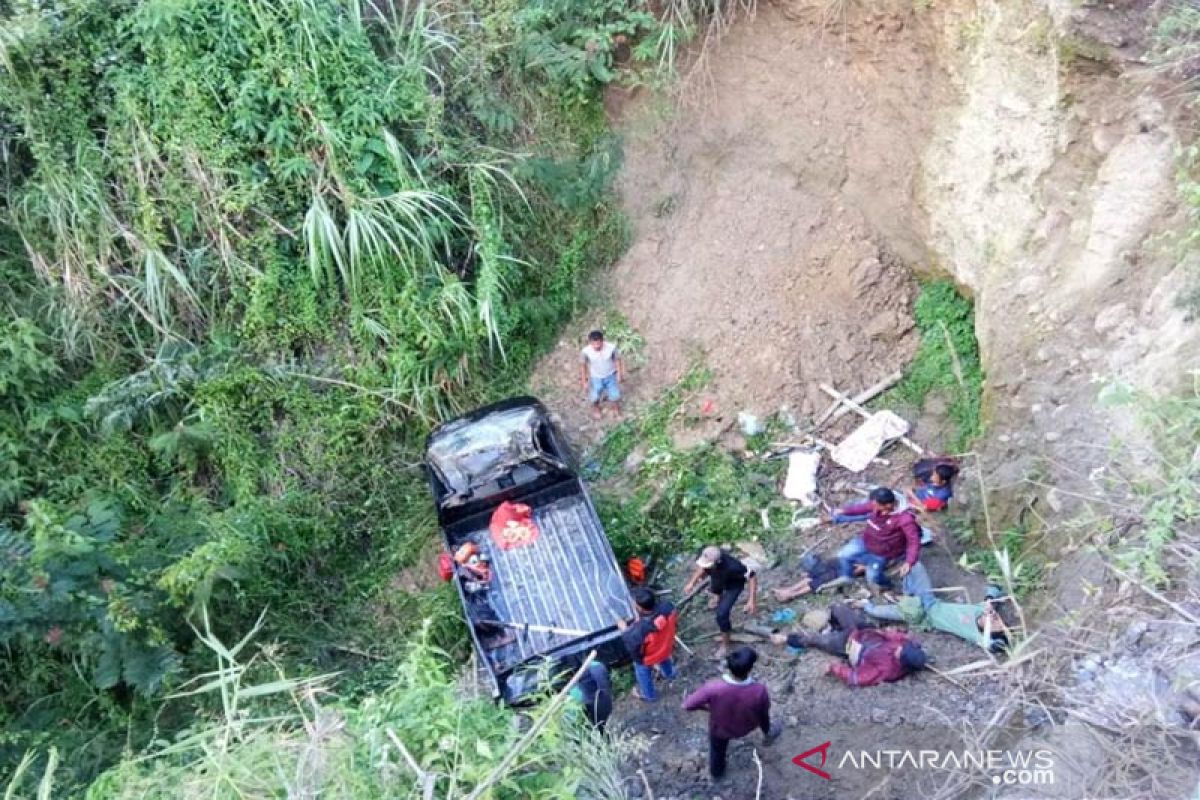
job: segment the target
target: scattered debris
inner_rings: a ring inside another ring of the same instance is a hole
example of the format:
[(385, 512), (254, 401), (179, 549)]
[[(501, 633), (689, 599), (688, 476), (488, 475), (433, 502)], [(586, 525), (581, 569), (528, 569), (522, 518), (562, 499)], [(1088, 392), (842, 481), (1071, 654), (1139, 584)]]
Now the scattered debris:
[(908, 430), (908, 423), (890, 411), (881, 411), (874, 414), (833, 449), (830, 454), (835, 462), (853, 472), (860, 472), (866, 469), (889, 441), (902, 437)]
[(788, 469), (783, 491), (784, 498), (798, 501), (805, 507), (813, 507), (817, 505), (817, 474), (820, 463), (820, 452), (816, 450), (794, 450), (789, 455)]
[[(820, 386), (821, 390), (833, 397), (847, 406), (865, 419), (869, 420), (875, 415), (854, 401), (827, 384), (822, 383)], [(902, 434), (898, 437), (899, 441), (918, 455), (924, 455), (925, 450)], [(907, 423), (905, 423), (906, 428), (904, 432), (907, 433)]]
[(739, 412), (737, 419), (738, 424), (743, 434), (748, 437), (760, 434), (765, 431), (765, 426), (761, 420), (755, 415), (749, 412)]

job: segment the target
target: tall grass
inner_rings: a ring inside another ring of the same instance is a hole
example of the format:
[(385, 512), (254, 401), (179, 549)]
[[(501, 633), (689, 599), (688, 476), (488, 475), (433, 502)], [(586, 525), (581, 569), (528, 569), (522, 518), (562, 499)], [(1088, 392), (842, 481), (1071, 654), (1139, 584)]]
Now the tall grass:
[[(99, 778), (88, 790), (88, 800), (120, 800), (124, 798), (335, 798), (372, 797), (455, 800), (485, 788), (500, 768), (502, 780), (486, 796), (521, 798), (590, 797), (599, 800), (622, 800), (627, 796), (621, 766), (630, 755), (645, 749), (644, 740), (624, 734), (601, 736), (584, 727), (581, 713), (554, 711), (554, 704), (545, 704), (548, 726), (512, 759), (518, 735), (509, 713), (485, 697), (464, 695), (448, 671), (442, 656), (420, 637), (397, 667), (392, 687), (358, 705), (332, 701), (332, 676), (288, 677), (277, 668), (271, 645), (253, 644), (259, 625), (234, 645), (227, 645), (211, 633), (206, 620), (198, 638), (216, 662), (216, 669), (197, 676), (167, 702), (206, 696), (217, 700), (212, 721), (142, 757), (131, 757)], [(9, 796), (15, 797), (36, 757), (28, 753), (9, 784)], [(44, 770), (43, 784), (52, 781), (56, 766), (53, 753)]]

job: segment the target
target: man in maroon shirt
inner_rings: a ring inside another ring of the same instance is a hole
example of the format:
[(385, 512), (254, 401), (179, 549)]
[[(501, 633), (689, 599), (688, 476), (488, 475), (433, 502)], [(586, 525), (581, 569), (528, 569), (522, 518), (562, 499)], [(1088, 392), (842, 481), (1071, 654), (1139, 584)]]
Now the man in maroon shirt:
[(709, 714), (709, 770), (714, 779), (720, 779), (726, 771), (728, 745), (731, 740), (746, 736), (757, 728), (763, 730), (765, 746), (774, 743), (781, 731), (781, 727), (771, 725), (769, 696), (766, 686), (750, 678), (750, 673), (757, 659), (757, 653), (750, 647), (741, 647), (728, 654), (726, 661), (728, 674), (707, 682), (684, 699), (682, 706), (685, 711), (707, 710)]
[(896, 510), (896, 497), (891, 489), (880, 487), (871, 491), (869, 503), (848, 506), (839, 510), (838, 516), (852, 516), (865, 513), (869, 515), (863, 532), (845, 545), (838, 553), (838, 578), (827, 584), (823, 588), (849, 583), (855, 567), (860, 565), (865, 568), (868, 582), (879, 588), (889, 588), (892, 583), (884, 572), (889, 565), (902, 559), (896, 573), (905, 579), (919, 559), (921, 531), (912, 510)]
[(884, 682), (894, 682), (926, 665), (927, 657), (920, 645), (906, 632), (871, 628), (863, 615), (843, 604), (835, 604), (831, 609), (831, 632), (823, 634), (793, 633), (786, 636), (776, 635), (771, 637), (775, 644), (786, 644), (794, 648), (810, 647), (847, 659), (849, 664), (834, 662), (829, 665), (826, 672), (854, 687), (872, 686)]

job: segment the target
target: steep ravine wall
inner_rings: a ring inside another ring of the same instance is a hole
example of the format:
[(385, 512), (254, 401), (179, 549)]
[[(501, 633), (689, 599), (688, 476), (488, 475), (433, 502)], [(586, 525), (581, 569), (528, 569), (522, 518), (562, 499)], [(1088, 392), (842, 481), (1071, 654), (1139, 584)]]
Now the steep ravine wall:
[[(984, 404), (988, 432), (978, 445), (980, 473), (990, 492), (993, 523), (1006, 525), (1037, 501), (1041, 553), (1056, 564), (1039, 596), (1027, 604), (1042, 655), (1012, 676), (1027, 704), (1016, 746), (1055, 752), (1055, 785), (980, 797), (1195, 796), (1194, 742), (1186, 738), (1188, 691), (1200, 674), (1195, 638), (1174, 611), (1113, 572), (1102, 555), (1081, 544), (1112, 516), (1104, 488), (1119, 472), (1151, 474), (1158, 464), (1131, 456), (1149, 440), (1131, 409), (1106, 407), (1097, 400), (1102, 386), (1118, 382), (1158, 397), (1189, 387), (1200, 361), (1200, 329), (1179, 303), (1194, 265), (1179, 243), (1187, 222), (1174, 181), (1180, 144), (1171, 108), (1144, 61), (1152, 2), (1081, 4), (1063, 0), (979, 0), (970, 23), (975, 44), (950, 65), (961, 102), (941, 117), (925, 157), (920, 199), (929, 220), (929, 244), (937, 264), (975, 296), (978, 334), (987, 375)], [(1031, 721), (1029, 701), (1054, 707), (1054, 724)], [(1131, 769), (1115, 766), (1110, 743), (1120, 740), (1121, 752), (1139, 753)], [(947, 36), (962, 34), (951, 24)]]
[[(1127, 438), (1139, 435), (1124, 412), (1099, 409), (1095, 401), (1100, 384), (1117, 380), (1157, 395), (1175, 390), (1200, 361), (1200, 329), (1177, 304), (1189, 266), (1173, 240), (1183, 227), (1174, 180), (1179, 139), (1142, 59), (1150, 2), (1109, 4), (1107, 13), (1053, 0), (980, 0), (970, 21), (974, 45), (950, 67), (962, 101), (941, 119), (925, 157), (921, 199), (930, 221), (929, 243), (939, 265), (975, 295), (978, 333), (988, 377), (984, 402), (990, 432), (983, 452), (999, 487), (1017, 483), (1036, 461), (1050, 465), (1050, 479), (1079, 492), (1079, 468), (1098, 459), (1096, 445), (1114, 432)], [(1071, 470), (1054, 474), (1054, 463), (1071, 464)]]

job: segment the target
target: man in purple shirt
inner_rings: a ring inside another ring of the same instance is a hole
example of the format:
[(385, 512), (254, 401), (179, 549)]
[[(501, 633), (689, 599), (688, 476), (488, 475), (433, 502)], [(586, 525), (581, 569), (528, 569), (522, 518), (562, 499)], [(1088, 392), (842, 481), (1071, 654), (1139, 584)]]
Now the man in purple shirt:
[(846, 506), (835, 515), (833, 521), (864, 513), (868, 514), (863, 532), (848, 543), (838, 552), (839, 577), (821, 588), (826, 588), (849, 583), (855, 567), (860, 565), (865, 567), (868, 582), (878, 588), (890, 588), (891, 582), (884, 570), (891, 564), (899, 561), (898, 574), (906, 580), (919, 558), (921, 531), (912, 510), (897, 508), (897, 498), (891, 489), (881, 487), (872, 490), (869, 504)]
[(781, 727), (771, 725), (769, 696), (766, 686), (749, 677), (757, 658), (756, 650), (743, 646), (730, 653), (726, 661), (728, 673), (720, 678), (709, 681), (684, 699), (682, 707), (685, 711), (706, 710), (709, 714), (709, 770), (714, 779), (720, 779), (726, 771), (728, 745), (731, 740), (746, 736), (758, 728), (764, 732), (764, 745), (770, 745), (779, 737)]

